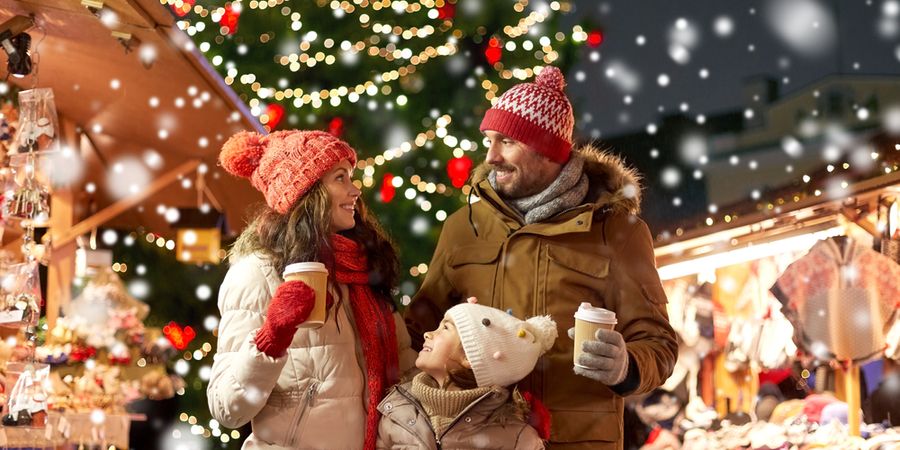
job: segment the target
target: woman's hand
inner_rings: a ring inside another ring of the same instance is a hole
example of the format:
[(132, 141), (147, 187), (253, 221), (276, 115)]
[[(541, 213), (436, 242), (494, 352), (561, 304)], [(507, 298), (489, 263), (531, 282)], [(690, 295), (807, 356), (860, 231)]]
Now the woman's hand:
[(268, 307), (266, 318), (264, 324), (257, 333), (255, 340), (258, 349), (270, 357), (277, 358), (282, 356), (290, 345), (298, 326), (308, 319), (315, 303), (315, 291), (304, 282), (297, 280), (284, 282), (276, 291)]

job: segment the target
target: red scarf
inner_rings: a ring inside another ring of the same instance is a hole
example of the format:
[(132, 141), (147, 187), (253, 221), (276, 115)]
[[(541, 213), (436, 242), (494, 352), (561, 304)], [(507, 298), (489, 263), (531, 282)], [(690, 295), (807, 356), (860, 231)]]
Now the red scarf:
[(368, 394), (365, 441), (364, 449), (375, 450), (379, 416), (377, 406), (390, 386), (398, 382), (399, 374), (398, 348), (393, 313), (389, 305), (375, 296), (369, 285), (369, 268), (366, 257), (358, 243), (344, 236), (335, 234), (332, 238), (335, 262), (335, 281), (348, 285), (351, 305), (358, 335), (364, 356)]

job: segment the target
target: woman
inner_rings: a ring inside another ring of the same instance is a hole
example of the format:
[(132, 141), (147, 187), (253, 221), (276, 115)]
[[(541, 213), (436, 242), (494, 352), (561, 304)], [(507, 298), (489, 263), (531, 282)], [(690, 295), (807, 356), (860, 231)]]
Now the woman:
[[(415, 360), (415, 353), (409, 349), (409, 336), (401, 318), (395, 311), (390, 295), (397, 278), (397, 253), (372, 216), (366, 214), (351, 178), (357, 155), (349, 145), (325, 132), (291, 130), (263, 136), (249, 131), (236, 134), (225, 144), (220, 155), (221, 165), (231, 174), (250, 179), (252, 185), (263, 193), (267, 204), (247, 227), (232, 249), (231, 267), (219, 291), (220, 320), (217, 349), (207, 393), (212, 415), (225, 427), (236, 428), (250, 421), (254, 430), (242, 448), (313, 448), (374, 449), (378, 422), (377, 406), (384, 393)], [(319, 260), (329, 269), (327, 320), (319, 329), (296, 328), (308, 318), (316, 293), (302, 281), (282, 281), (281, 275), (287, 264)]]

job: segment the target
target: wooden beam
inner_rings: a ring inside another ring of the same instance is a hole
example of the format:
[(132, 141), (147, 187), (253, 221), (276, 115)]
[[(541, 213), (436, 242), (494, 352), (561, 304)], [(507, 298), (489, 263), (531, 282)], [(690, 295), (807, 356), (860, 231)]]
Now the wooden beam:
[(21, 254), (21, 248), (24, 243), (23, 235), (18, 236), (18, 237), (4, 245), (2, 249), (5, 251), (10, 252), (14, 254)]
[[(59, 315), (61, 308), (67, 305), (71, 300), (71, 289), (75, 274), (76, 256), (76, 244), (72, 241), (59, 245), (55, 244), (50, 256), (47, 275), (47, 283), (46, 314), (48, 327), (52, 330)], [(51, 211), (48, 232), (52, 237), (71, 228), (75, 220), (75, 207), (74, 194), (71, 188), (55, 189), (51, 197)], [(69, 147), (80, 153), (81, 140), (75, 122), (60, 116), (60, 136), (64, 145)]]
[(178, 181), (179, 177), (197, 169), (200, 163), (200, 159), (192, 159), (181, 164), (170, 171), (157, 178), (145, 189), (141, 192), (125, 198), (107, 207), (75, 225), (69, 229), (53, 236), (53, 245), (54, 249), (73, 241), (76, 237), (88, 232), (92, 229), (100, 226), (112, 219), (134, 207), (143, 201), (174, 182)]

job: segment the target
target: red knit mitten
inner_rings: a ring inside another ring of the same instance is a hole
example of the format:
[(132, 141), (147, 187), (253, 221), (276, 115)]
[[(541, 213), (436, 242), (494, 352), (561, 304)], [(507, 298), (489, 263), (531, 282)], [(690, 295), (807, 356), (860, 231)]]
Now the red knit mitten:
[(315, 291), (302, 281), (295, 280), (285, 282), (277, 289), (268, 308), (265, 322), (256, 335), (255, 342), (258, 349), (270, 357), (277, 358), (283, 355), (290, 345), (298, 326), (308, 318), (315, 304)]

